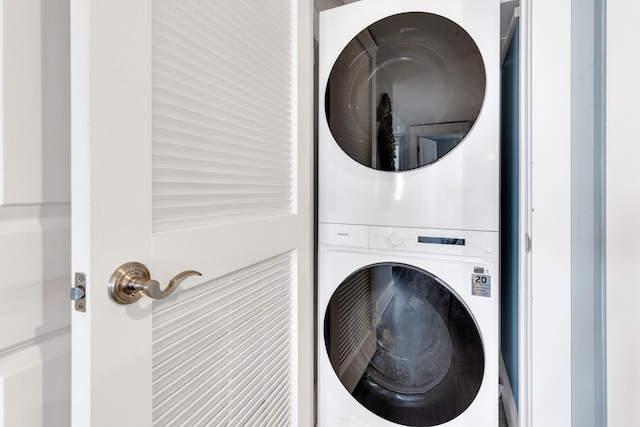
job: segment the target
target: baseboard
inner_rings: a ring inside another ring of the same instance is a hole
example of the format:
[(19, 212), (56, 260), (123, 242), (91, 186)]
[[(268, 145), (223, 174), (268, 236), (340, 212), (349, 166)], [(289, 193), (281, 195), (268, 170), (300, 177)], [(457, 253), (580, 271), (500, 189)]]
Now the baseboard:
[(500, 383), (502, 386), (502, 399), (507, 421), (509, 427), (519, 427), (519, 419), (518, 412), (506, 368), (503, 358), (500, 352), (499, 363), (499, 373)]

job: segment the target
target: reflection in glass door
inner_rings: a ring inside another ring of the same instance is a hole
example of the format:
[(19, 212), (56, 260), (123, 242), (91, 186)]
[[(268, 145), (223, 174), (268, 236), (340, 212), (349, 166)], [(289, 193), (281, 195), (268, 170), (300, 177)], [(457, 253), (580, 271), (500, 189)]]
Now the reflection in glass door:
[(451, 151), (470, 131), (480, 111), (484, 97), (486, 81), (484, 63), (478, 47), (466, 31), (449, 19), (430, 13), (413, 12), (394, 15), (383, 19), (369, 26), (352, 39), (339, 56), (331, 71), (325, 94), (325, 109), (329, 127), (336, 141), (346, 154), (362, 165), (378, 170), (397, 171), (414, 169), (433, 163)]
[(386, 420), (409, 426), (432, 426), (452, 420), (466, 410), (477, 395), (484, 376), (484, 352), (482, 340), (476, 323), (468, 309), (447, 284), (432, 274), (411, 266), (395, 263), (380, 263), (358, 270), (344, 280), (334, 293), (325, 314), (325, 344), (334, 370), (345, 387), (360, 404)]

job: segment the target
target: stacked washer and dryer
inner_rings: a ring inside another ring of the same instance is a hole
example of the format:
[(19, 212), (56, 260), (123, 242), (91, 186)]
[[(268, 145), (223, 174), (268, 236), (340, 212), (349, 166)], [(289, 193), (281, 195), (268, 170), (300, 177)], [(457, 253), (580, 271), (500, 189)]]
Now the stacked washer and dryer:
[(319, 74), (319, 201), (318, 312), (318, 426), (494, 426), (498, 425), (499, 268), (499, 2), (495, 0), (363, 0), (320, 13)]

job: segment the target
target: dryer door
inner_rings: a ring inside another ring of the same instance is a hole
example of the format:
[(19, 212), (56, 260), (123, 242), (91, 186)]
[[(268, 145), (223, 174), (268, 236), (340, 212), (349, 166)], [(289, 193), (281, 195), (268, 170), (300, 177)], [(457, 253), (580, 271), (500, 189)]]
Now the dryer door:
[[(397, 171), (415, 169), (437, 161), (453, 149), (471, 129), (480, 111), (484, 98), (486, 82), (485, 68), (479, 48), (469, 34), (456, 23), (442, 16), (424, 12), (408, 12), (387, 17), (368, 26), (349, 42), (338, 57), (330, 73), (325, 93), (325, 113), (332, 135), (344, 152), (357, 162), (370, 168), (388, 171)], [(428, 146), (429, 153), (423, 153), (425, 140), (434, 141), (436, 147)]]
[(325, 342), (333, 368), (343, 384), (355, 399), (372, 412), (389, 421), (410, 426), (431, 426), (441, 424), (454, 419), (469, 407), (479, 391), (484, 373), (485, 358), (482, 340), (477, 324), (468, 309), (447, 284), (432, 274), (412, 266), (396, 263), (379, 263), (360, 269), (343, 281), (331, 298), (324, 320)]

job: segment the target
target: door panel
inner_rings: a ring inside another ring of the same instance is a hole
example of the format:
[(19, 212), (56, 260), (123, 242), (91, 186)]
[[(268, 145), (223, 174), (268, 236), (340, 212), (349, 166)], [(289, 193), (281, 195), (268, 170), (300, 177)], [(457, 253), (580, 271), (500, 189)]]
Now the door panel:
[(294, 259), (289, 253), (263, 262), (222, 278), (197, 286), (155, 304), (153, 315), (153, 399), (154, 425), (259, 425), (280, 425), (291, 424), (293, 415), (292, 396), (294, 362), (291, 350), (293, 339), (293, 286), (292, 268)]
[[(293, 94), (292, 33), (292, 5), (283, 2), (246, 7), (215, 2), (180, 2), (153, 2), (153, 231), (161, 231), (289, 214), (293, 207), (293, 165), (292, 148), (294, 99)], [(270, 50), (265, 41), (280, 48)]]
[[(181, 421), (189, 424), (274, 425), (311, 423), (312, 346), (311, 213), (311, 104), (311, 23), (310, 2), (185, 2), (157, 1), (72, 2), (73, 198), (73, 269), (87, 274), (86, 313), (73, 312), (73, 425), (166, 425)], [(181, 270), (198, 270), (203, 277), (189, 278), (166, 300), (152, 301), (147, 297), (128, 306), (116, 305), (106, 294), (107, 281), (115, 269), (129, 260), (144, 263), (163, 288)]]

